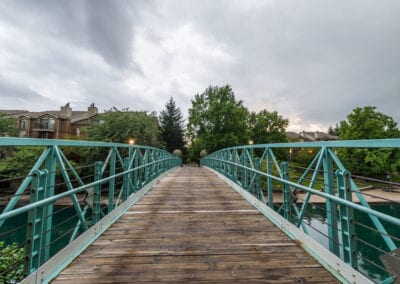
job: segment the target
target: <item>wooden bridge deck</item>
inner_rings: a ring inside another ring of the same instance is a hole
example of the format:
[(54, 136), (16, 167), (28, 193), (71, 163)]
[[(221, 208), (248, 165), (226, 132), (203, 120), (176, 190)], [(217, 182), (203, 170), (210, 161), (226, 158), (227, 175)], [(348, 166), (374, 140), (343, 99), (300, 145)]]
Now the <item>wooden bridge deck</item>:
[(203, 168), (178, 168), (158, 184), (113, 225), (51, 283), (110, 283), (167, 282), (173, 283), (182, 282), (226, 282), (311, 283), (337, 283), (336, 279), (319, 264), (262, 215), (245, 200), (211, 172)]

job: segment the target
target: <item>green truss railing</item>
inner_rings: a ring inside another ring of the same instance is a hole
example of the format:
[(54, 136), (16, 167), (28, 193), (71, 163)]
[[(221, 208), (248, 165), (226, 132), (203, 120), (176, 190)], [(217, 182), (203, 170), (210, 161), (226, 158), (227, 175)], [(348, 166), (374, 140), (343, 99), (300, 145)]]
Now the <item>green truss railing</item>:
[[(137, 192), (157, 177), (173, 168), (181, 165), (180, 158), (163, 150), (151, 147), (122, 144), (97, 142), (65, 140), (54, 140), (11, 138), (0, 138), (0, 147), (27, 146), (43, 147), (43, 151), (0, 215), (0, 233), (5, 221), (13, 217), (28, 213), (26, 228), (24, 267), (25, 276), (29, 275), (35, 271), (50, 258), (53, 244), (52, 235), (55, 225), (52, 219), (54, 213), (54, 203), (64, 198), (69, 198), (68, 203), (72, 204), (77, 217), (76, 223), (68, 234), (70, 244), (81, 234), (97, 223), (105, 216), (117, 208), (133, 194)], [(102, 158), (92, 164), (92, 174), (89, 179), (81, 177), (78, 173), (79, 165), (70, 162), (62, 150), (67, 146), (70, 153), (78, 149), (87, 149), (87, 153), (91, 153)], [(21, 206), (21, 198), (29, 194), (29, 203)], [(55, 189), (59, 187), (61, 183), (63, 188), (60, 193), (55, 193)], [(84, 200), (78, 200), (78, 193), (85, 195)]]
[[(308, 234), (309, 230), (304, 221), (305, 213), (310, 203), (311, 196), (315, 195), (324, 198), (327, 224), (327, 232), (329, 243), (329, 250), (354, 268), (358, 268), (358, 252), (355, 231), (354, 213), (356, 210), (368, 214), (376, 230), (380, 235), (387, 248), (387, 254), (391, 259), (392, 263), (400, 264), (398, 244), (399, 236), (390, 235), (387, 230), (387, 226), (395, 226), (400, 233), (400, 219), (372, 209), (366, 199), (335, 152), (341, 148), (400, 148), (400, 139), (383, 139), (380, 140), (338, 141), (287, 143), (242, 146), (223, 149), (204, 157), (201, 161), (201, 165), (216, 170), (253, 195)], [(297, 148), (312, 149), (311, 153), (316, 153), (308, 166), (303, 168), (303, 172), (297, 180), (290, 179), (289, 170), (292, 163), (285, 161), (278, 162), (275, 152), (286, 151), (287, 157)], [(397, 272), (389, 269), (387, 278), (383, 283), (392, 283), (398, 276), (400, 272), (400, 267)], [(278, 203), (274, 200), (274, 187), (280, 183), (283, 200)], [(298, 192), (306, 193), (303, 201), (299, 202), (296, 196)], [(316, 188), (315, 186), (318, 180), (323, 180), (323, 188)], [(360, 204), (352, 202), (352, 192), (356, 195)]]

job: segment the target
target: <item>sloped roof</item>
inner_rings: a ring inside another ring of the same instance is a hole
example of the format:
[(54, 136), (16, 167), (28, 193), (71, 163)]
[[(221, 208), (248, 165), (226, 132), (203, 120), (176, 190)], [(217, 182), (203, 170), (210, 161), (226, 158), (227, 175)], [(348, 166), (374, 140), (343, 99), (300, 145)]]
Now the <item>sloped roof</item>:
[(8, 116), (18, 116), (22, 114), (28, 113), (30, 111), (24, 110), (0, 110), (0, 113), (3, 113), (7, 115)]
[(79, 121), (85, 120), (93, 117), (99, 114), (95, 114), (89, 115), (89, 113), (87, 112), (82, 112), (84, 113), (77, 114), (73, 114), (71, 118), (71, 123), (75, 123)]

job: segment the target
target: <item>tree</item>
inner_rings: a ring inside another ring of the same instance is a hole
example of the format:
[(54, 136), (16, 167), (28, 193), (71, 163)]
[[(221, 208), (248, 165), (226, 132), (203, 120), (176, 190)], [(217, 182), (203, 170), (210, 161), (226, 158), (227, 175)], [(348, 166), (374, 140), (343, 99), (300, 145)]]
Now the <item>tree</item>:
[(148, 114), (145, 112), (130, 111), (128, 108), (126, 109), (119, 110), (114, 107), (99, 116), (99, 123), (88, 127), (88, 136), (89, 140), (109, 142), (120, 143), (128, 143), (129, 139), (134, 139), (134, 143), (148, 146), (161, 147), (160, 134), (160, 130), (157, 118), (155, 113)]
[(26, 176), (37, 160), (40, 156), (43, 151), (43, 147), (25, 146), (19, 146), (15, 148), (13, 154), (5, 159), (0, 161), (0, 178), (13, 178), (17, 177)]
[(185, 144), (184, 137), (184, 122), (182, 114), (180, 109), (176, 106), (175, 102), (172, 96), (165, 106), (165, 110), (162, 110), (159, 118), (161, 129), (161, 136), (166, 148), (169, 152), (173, 152), (176, 148), (177, 149), (183, 150)]
[(263, 144), (272, 143), (287, 142), (286, 129), (289, 123), (289, 119), (285, 119), (275, 111), (271, 112), (263, 110), (258, 113), (252, 112), (249, 118), (249, 125), (252, 132), (251, 138), (255, 144)]
[(338, 136), (339, 127), (337, 123), (336, 126), (334, 128), (331, 126), (329, 126), (328, 131), (328, 133), (329, 135)]
[[(195, 98), (192, 102), (192, 108), (189, 109), (188, 134), (192, 141), (192, 147), (197, 150), (199, 142), (208, 153), (227, 147), (247, 144), (250, 137), (250, 134), (247, 125), (248, 111), (243, 105), (242, 101), (237, 101), (233, 92), (230, 86), (227, 85), (222, 87), (215, 86), (215, 87), (210, 86), (201, 94), (196, 94)], [(192, 153), (191, 159), (198, 159), (200, 153)]]
[[(356, 107), (347, 117), (347, 121), (340, 121), (339, 134), (339, 140), (346, 140), (371, 139), (400, 138), (400, 132), (395, 121), (390, 117), (380, 112), (376, 112), (376, 107), (372, 106)], [(399, 150), (386, 148), (380, 149), (354, 149), (348, 148), (339, 150), (339, 156), (352, 173), (364, 175), (378, 175), (390, 173), (398, 166), (399, 156)]]
[(14, 118), (10, 118), (6, 117), (6, 114), (0, 112), (0, 136), (15, 136), (18, 134), (18, 130), (16, 127), (16, 121)]

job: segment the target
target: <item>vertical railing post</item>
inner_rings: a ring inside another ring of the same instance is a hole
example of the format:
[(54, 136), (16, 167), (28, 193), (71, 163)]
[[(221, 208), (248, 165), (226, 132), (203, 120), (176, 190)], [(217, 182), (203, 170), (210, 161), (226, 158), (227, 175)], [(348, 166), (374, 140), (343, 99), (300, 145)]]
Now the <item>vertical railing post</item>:
[[(93, 192), (92, 213), (92, 225), (96, 224), (100, 219), (101, 201), (101, 184), (96, 184), (94, 187)], [(103, 162), (98, 160), (95, 164), (95, 168), (94, 181), (96, 182), (102, 179), (102, 172)], [(110, 209), (110, 205), (109, 203), (109, 207)], [(113, 200), (112, 203), (113, 205)]]
[[(259, 173), (256, 173), (255, 187), (256, 189), (256, 195), (259, 200), (263, 200), (263, 194), (261, 184), (261, 177)], [(257, 171), (260, 171), (261, 165), (261, 159), (257, 157), (255, 160), (255, 167)]]
[[(28, 220), (27, 233), (25, 247), (25, 255), (24, 272), (26, 276), (38, 269), (42, 262), (44, 245), (48, 245), (42, 241), (46, 238), (45, 227), (46, 224), (45, 219), (49, 217), (46, 214), (45, 206), (41, 206), (30, 210), (28, 213)], [(33, 173), (33, 177), (30, 198), (30, 202), (31, 204), (46, 198), (46, 192), (48, 172), (47, 170), (38, 170)]]
[[(248, 178), (248, 171), (245, 167), (244, 172), (244, 182), (243, 187), (244, 189), (248, 190), (249, 185)], [(244, 149), (243, 151), (245, 151), (243, 158), (243, 165), (246, 167), (250, 166), (249, 165), (248, 161), (247, 163), (248, 149)]]
[(236, 183), (238, 183), (238, 169), (237, 162), (238, 164), (237, 155), (237, 150), (234, 150), (232, 154), (232, 162), (234, 162), (233, 169), (233, 181)]
[(138, 173), (139, 170), (137, 169), (139, 165), (139, 150), (136, 150), (134, 154), (134, 169), (135, 169), (133, 173), (133, 178), (134, 192), (137, 192), (139, 188)]
[[(134, 156), (134, 150), (131, 146), (129, 149), (129, 155), (128, 157), (129, 161), (127, 170), (130, 169), (128, 170), (132, 169)], [(129, 193), (130, 195), (133, 191), (134, 193), (133, 172), (130, 172), (128, 176), (131, 183), (129, 185)]]
[[(353, 208), (345, 205), (340, 205), (339, 207), (341, 227), (342, 236), (343, 244), (343, 253), (344, 261), (348, 264), (352, 266), (353, 268), (357, 268), (357, 255), (355, 233), (354, 215)], [(350, 187), (350, 173), (345, 170), (337, 170), (336, 173), (338, 188), (339, 197), (345, 200), (352, 202), (352, 193)]]
[[(336, 209), (337, 204), (333, 201), (327, 199), (326, 204), (327, 218), (328, 228), (329, 248), (331, 252), (340, 257), (339, 251), (338, 228), (338, 223)], [(334, 177), (333, 166), (333, 160), (328, 151), (327, 148), (324, 148), (321, 154), (323, 155), (323, 166), (324, 184), (325, 192), (331, 195), (335, 195)]]
[[(128, 199), (129, 193), (129, 177), (130, 173), (126, 173), (123, 175), (122, 194), (123, 201), (125, 201)], [(129, 158), (124, 158), (123, 163), (124, 161), (124, 167), (127, 171), (129, 167)]]
[(117, 149), (115, 148), (113, 148), (109, 151), (111, 151), (110, 162), (109, 169), (110, 169), (109, 173), (109, 177), (111, 177), (110, 181), (109, 179), (108, 198), (108, 213), (112, 211), (114, 208), (114, 201), (115, 187), (115, 183), (116, 163), (116, 153)]
[[(291, 198), (289, 185), (287, 183), (283, 182), (282, 184), (284, 200), (283, 199), (284, 205), (284, 215), (285, 219), (289, 220), (291, 216)], [(288, 163), (286, 162), (282, 162), (282, 178), (285, 180), (289, 180), (288, 167)]]
[(150, 171), (148, 163), (149, 163), (149, 149), (146, 149), (145, 152), (143, 163), (144, 164), (146, 165), (144, 169), (144, 184), (148, 184), (147, 183), (149, 179), (149, 175)]
[[(50, 249), (52, 229), (53, 211), (53, 204), (48, 204), (43, 207), (45, 216), (47, 216), (43, 221), (44, 230), (46, 232), (42, 239), (42, 246), (44, 250), (42, 254), (42, 260), (43, 262), (47, 261), (50, 257)], [(50, 152), (45, 161), (45, 167), (48, 172), (47, 180), (47, 184), (45, 188), (45, 198), (50, 197), (54, 195), (55, 188), (56, 170), (56, 146), (51, 146)]]
[[(273, 209), (274, 208), (273, 201), (273, 191), (272, 180), (268, 175), (267, 177), (267, 186), (268, 202), (268, 206)], [(270, 152), (270, 149), (267, 149), (266, 160), (266, 173), (269, 175), (273, 174), (272, 173), (272, 156)]]
[[(144, 181), (144, 173), (145, 171), (143, 167), (141, 167), (138, 172), (139, 173), (137, 183), (138, 188), (139, 190), (142, 186)], [(139, 161), (139, 165), (142, 166), (145, 164), (145, 156), (141, 153), (139, 149), (138, 150), (140, 154)]]

